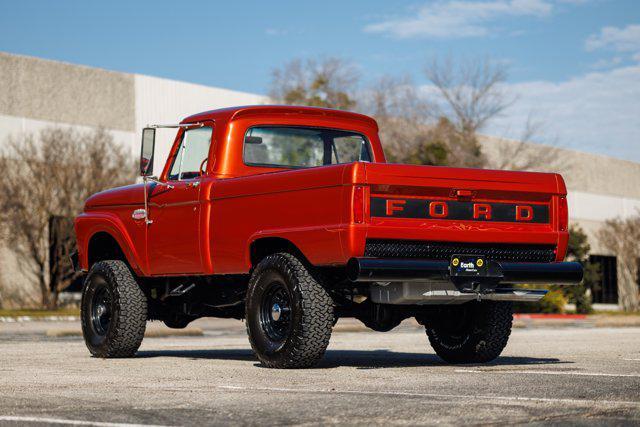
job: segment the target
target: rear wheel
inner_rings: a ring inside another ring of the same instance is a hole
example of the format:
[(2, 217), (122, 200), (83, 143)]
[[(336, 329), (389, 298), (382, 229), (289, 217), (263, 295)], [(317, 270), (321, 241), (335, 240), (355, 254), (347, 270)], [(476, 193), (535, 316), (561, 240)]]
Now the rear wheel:
[(481, 302), (472, 302), (448, 308), (426, 325), (426, 332), (430, 343), (437, 355), (447, 362), (452, 363), (482, 363), (491, 361), (498, 357), (506, 345), (511, 331), (512, 323), (512, 304), (507, 302), (483, 301)]
[(251, 346), (261, 363), (268, 367), (277, 368), (305, 368), (314, 365), (323, 355), (328, 345), (334, 321), (333, 301), (327, 292), (310, 273), (297, 257), (287, 253), (279, 253), (265, 257), (256, 267), (248, 286), (246, 302), (246, 324)]
[(81, 309), (81, 320), (83, 335), (87, 346), (92, 355), (103, 358), (130, 357), (134, 356), (141, 344), (145, 332), (147, 316), (147, 303), (146, 298), (128, 267), (123, 261), (115, 260), (97, 262), (92, 267), (85, 281), (82, 298)]

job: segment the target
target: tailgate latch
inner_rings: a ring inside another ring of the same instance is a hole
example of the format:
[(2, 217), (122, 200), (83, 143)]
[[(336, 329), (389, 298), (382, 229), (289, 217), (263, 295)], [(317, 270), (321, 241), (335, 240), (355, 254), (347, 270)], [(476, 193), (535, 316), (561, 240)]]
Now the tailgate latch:
[(471, 190), (463, 189), (456, 189), (452, 191), (452, 197), (460, 198), (460, 199), (464, 198), (471, 199), (475, 194), (475, 192)]

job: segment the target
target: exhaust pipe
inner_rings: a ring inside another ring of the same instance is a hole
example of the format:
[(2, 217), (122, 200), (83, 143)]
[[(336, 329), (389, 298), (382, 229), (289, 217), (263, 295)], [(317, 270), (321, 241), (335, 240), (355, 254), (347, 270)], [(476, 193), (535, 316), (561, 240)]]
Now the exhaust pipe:
[(502, 283), (525, 284), (543, 284), (574, 285), (579, 284), (583, 278), (583, 268), (581, 264), (576, 262), (534, 263), (522, 263), (500, 262), (498, 264), (503, 276), (500, 281)]

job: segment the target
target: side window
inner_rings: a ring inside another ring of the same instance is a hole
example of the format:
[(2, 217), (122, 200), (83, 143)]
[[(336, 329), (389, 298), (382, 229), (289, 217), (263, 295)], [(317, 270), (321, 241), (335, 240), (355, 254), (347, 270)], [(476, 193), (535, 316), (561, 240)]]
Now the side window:
[(200, 176), (201, 166), (208, 157), (212, 131), (212, 127), (202, 127), (186, 130), (183, 135), (182, 141), (174, 159), (168, 178), (171, 180), (177, 180), (192, 179)]
[(366, 141), (359, 135), (349, 135), (347, 136), (340, 136), (333, 138), (333, 154), (332, 152), (333, 163), (339, 164), (340, 163), (349, 163), (357, 161), (365, 161), (370, 162), (371, 160)]

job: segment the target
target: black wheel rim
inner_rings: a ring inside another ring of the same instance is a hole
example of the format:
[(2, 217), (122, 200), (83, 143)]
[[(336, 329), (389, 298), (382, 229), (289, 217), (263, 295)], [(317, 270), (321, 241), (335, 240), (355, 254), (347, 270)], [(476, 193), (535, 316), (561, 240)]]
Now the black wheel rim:
[(470, 311), (470, 307), (467, 305), (462, 305), (448, 309), (442, 317), (440, 322), (436, 330), (442, 341), (441, 344), (451, 348), (459, 346), (466, 342), (469, 337), (473, 326), (471, 322), (472, 317)]
[(281, 343), (288, 337), (291, 326), (291, 298), (284, 284), (277, 282), (273, 282), (268, 287), (263, 295), (260, 311), (260, 325), (266, 335), (271, 341)]
[(112, 297), (111, 292), (106, 283), (105, 284), (101, 279), (94, 292), (91, 304), (91, 320), (92, 326), (96, 334), (102, 336), (106, 335), (111, 321), (112, 311)]
[(451, 316), (445, 327), (446, 332), (453, 338), (458, 339), (464, 339), (468, 333), (470, 325), (469, 320), (469, 316), (467, 310), (460, 310), (455, 316)]

